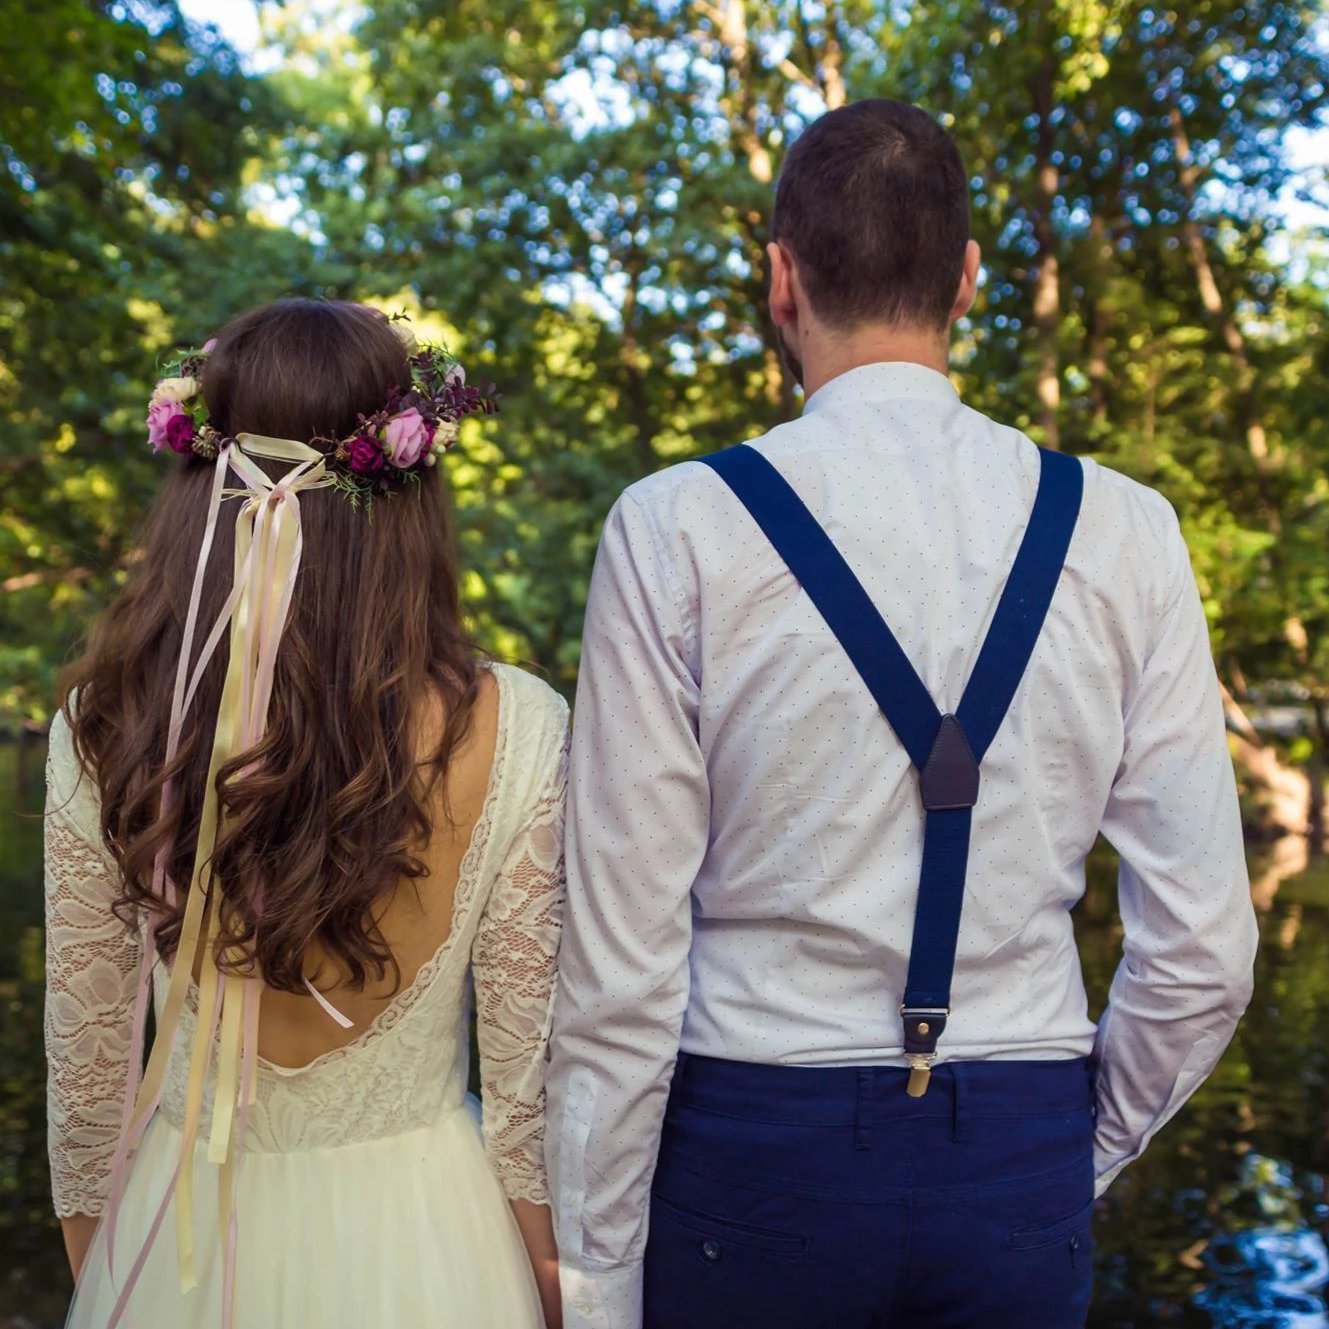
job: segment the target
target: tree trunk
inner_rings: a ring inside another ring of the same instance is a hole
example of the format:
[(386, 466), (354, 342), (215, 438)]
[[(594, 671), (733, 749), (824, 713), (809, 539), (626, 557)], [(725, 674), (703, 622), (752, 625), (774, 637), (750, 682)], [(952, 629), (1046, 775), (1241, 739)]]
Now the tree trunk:
[(1305, 842), (1309, 832), (1312, 798), (1311, 783), (1305, 772), (1282, 762), (1275, 749), (1265, 744), (1229, 690), (1220, 684), (1223, 707), (1229, 735), (1229, 745), (1235, 764), (1247, 787), (1256, 797), (1263, 819), (1256, 829), (1265, 834), (1277, 837), (1299, 837)]
[[(1282, 518), (1269, 481), (1279, 462), (1271, 453), (1259, 406), (1258, 377), (1250, 359), (1240, 326), (1222, 299), (1204, 237), (1193, 208), (1200, 185), (1200, 170), (1195, 163), (1182, 111), (1175, 102), (1169, 106), (1169, 120), (1184, 206), (1183, 239), (1192, 265), (1201, 302), (1219, 332), (1233, 364), (1241, 419), (1247, 450), (1256, 468), (1260, 515), (1272, 535), (1278, 536), (1282, 529)], [(1290, 613), (1284, 621), (1284, 636), (1303, 669), (1309, 669), (1310, 659), (1305, 628), (1297, 613)], [(1323, 842), (1325, 833), (1324, 794), (1321, 769), (1309, 791), (1313, 806), (1307, 832), (1318, 847)], [(1276, 578), (1284, 562), (1277, 539), (1269, 550), (1268, 559)], [(1329, 733), (1321, 737), (1320, 759), (1329, 758)]]
[(1310, 804), (1308, 819), (1312, 854), (1319, 858), (1329, 849), (1329, 814), (1326, 807), (1326, 779), (1329, 774), (1329, 703), (1324, 696), (1317, 693), (1312, 696), (1311, 703), (1318, 743), (1308, 766), (1308, 775), (1311, 781)]
[(724, 67), (726, 88), (719, 102), (726, 113), (737, 143), (747, 161), (749, 172), (758, 183), (769, 186), (774, 180), (774, 170), (772, 156), (762, 137), (753, 77), (751, 48), (744, 0), (726, 0), (723, 6), (703, 5), (703, 9), (717, 25), (719, 38), (724, 54), (721, 62)]
[(1151, 358), (1147, 374), (1146, 391), (1138, 462), (1142, 473), (1147, 476), (1153, 473), (1156, 463), (1155, 449), (1157, 413), (1157, 396), (1160, 378), (1156, 362), (1152, 358), (1153, 344), (1150, 345)]
[(1033, 224), (1038, 253), (1038, 263), (1034, 293), (1034, 315), (1038, 346), (1036, 385), (1043, 445), (1051, 449), (1060, 448), (1059, 415), (1061, 394), (1058, 343), (1060, 315), (1060, 272), (1053, 213), (1059, 186), (1058, 170), (1053, 160), (1054, 138), (1051, 117), (1053, 109), (1053, 62), (1050, 56), (1044, 59), (1034, 80), (1033, 93), (1037, 118), (1035, 192)]
[(1229, 734), (1229, 741), (1235, 764), (1257, 796), (1263, 819), (1257, 829), (1265, 833), (1272, 831), (1281, 836), (1297, 836), (1308, 840), (1310, 829), (1311, 783), (1305, 772), (1283, 764), (1272, 747), (1265, 745), (1256, 745), (1238, 734)]
[(802, 2), (794, 6), (802, 58), (807, 66), (805, 71), (790, 57), (781, 62), (781, 69), (811, 90), (820, 92), (828, 111), (839, 109), (847, 102), (847, 91), (843, 76), (844, 47), (840, 34), (840, 17), (837, 5), (829, 1), (823, 5), (822, 22), (823, 36), (820, 44), (814, 42), (810, 21)]
[(1094, 241), (1094, 288), (1087, 320), (1087, 356), (1086, 371), (1089, 382), (1091, 416), (1095, 424), (1106, 424), (1108, 417), (1110, 369), (1108, 358), (1108, 339), (1112, 310), (1106, 287), (1107, 276), (1111, 273), (1114, 251), (1102, 218), (1096, 211), (1091, 218), (1091, 235)]
[(625, 294), (621, 313), (623, 333), (619, 351), (625, 402), (635, 441), (635, 463), (640, 474), (647, 475), (659, 468), (659, 458), (654, 447), (657, 424), (647, 392), (645, 378), (648, 362), (643, 355), (635, 331), (640, 273), (630, 265), (628, 271), (630, 279)]
[(1270, 459), (1267, 436), (1259, 414), (1254, 373), (1239, 324), (1225, 305), (1217, 283), (1202, 230), (1195, 216), (1195, 201), (1199, 187), (1199, 169), (1195, 164), (1183, 115), (1175, 102), (1168, 110), (1180, 186), (1185, 206), (1182, 225), (1183, 239), (1194, 273), (1201, 302), (1220, 334), (1234, 364), (1241, 401), (1244, 433), (1249, 454), (1262, 471), (1268, 468)]
[[(761, 114), (754, 77), (751, 43), (744, 0), (722, 0), (721, 4), (702, 0), (698, 7), (716, 27), (726, 87), (720, 101), (738, 149), (746, 161), (748, 172), (757, 183), (768, 186), (774, 182), (774, 159), (761, 131)], [(750, 208), (739, 216), (748, 238), (749, 259), (754, 272), (764, 274), (754, 293), (753, 303), (767, 346), (765, 365), (766, 396), (773, 406), (778, 403), (785, 419), (795, 416), (795, 384), (778, 352), (779, 333), (768, 313), (765, 292), (765, 246), (768, 216)], [(827, 8), (828, 35), (826, 59), (821, 63), (822, 88), (833, 87), (839, 78), (841, 48), (834, 36), (833, 8)], [(818, 86), (811, 76), (787, 59), (781, 64), (781, 71), (807, 85)], [(825, 91), (829, 105), (833, 93)]]
[(828, 111), (838, 109), (846, 103), (847, 92), (842, 72), (843, 64), (843, 48), (839, 35), (837, 8), (834, 4), (826, 4), (824, 21), (825, 33), (822, 58), (820, 62), (819, 78)]
[(1106, 424), (1108, 417), (1108, 386), (1109, 372), (1107, 356), (1107, 336), (1108, 316), (1101, 299), (1093, 302), (1089, 314), (1087, 332), (1088, 339), (1086, 371), (1089, 382), (1089, 393), (1091, 417), (1095, 424)]
[(1278, 839), (1269, 850), (1260, 856), (1261, 861), (1251, 876), (1251, 898), (1256, 909), (1264, 912), (1271, 908), (1282, 883), (1305, 872), (1309, 864), (1309, 852), (1307, 840), (1303, 835), (1289, 835)]

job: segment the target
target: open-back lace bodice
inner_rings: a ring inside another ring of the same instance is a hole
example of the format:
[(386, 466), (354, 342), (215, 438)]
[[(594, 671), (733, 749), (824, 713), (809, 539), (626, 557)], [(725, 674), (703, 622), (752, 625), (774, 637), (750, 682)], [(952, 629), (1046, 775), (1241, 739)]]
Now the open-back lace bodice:
[[(544, 1054), (563, 900), (562, 825), (566, 769), (567, 705), (541, 681), (508, 666), (493, 666), (499, 692), (498, 732), (488, 794), (458, 876), (450, 936), (385, 1010), (351, 1042), (295, 1070), (260, 1061), (256, 1103), (250, 1111), (245, 1148), (262, 1152), (294, 1152), (382, 1138), (429, 1124), (464, 1098), (468, 1072), (468, 1024), (474, 992), (486, 1150), (508, 1196), (542, 1202), (547, 1198), (543, 1160)], [(81, 773), (67, 726), (58, 718), (52, 729), (48, 770), (46, 881), (50, 1154), (57, 1213), (99, 1214), (104, 1206), (126, 1082), (134, 986), (142, 939), (119, 923), (110, 908), (117, 891), (115, 863), (102, 842), (96, 785)], [(178, 1126), (183, 1110), (187, 1039), (193, 1038), (193, 1015), (188, 1012), (179, 1031), (161, 1112)], [(155, 983), (160, 1003), (168, 975), (159, 964)]]

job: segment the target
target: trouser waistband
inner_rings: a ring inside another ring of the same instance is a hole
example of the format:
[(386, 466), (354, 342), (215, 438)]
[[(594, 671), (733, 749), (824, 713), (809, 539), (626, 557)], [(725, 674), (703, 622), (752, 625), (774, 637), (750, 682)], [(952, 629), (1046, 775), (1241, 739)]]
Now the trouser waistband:
[(872, 1124), (923, 1117), (953, 1116), (958, 1138), (963, 1138), (966, 1121), (973, 1118), (1024, 1117), (1092, 1110), (1094, 1098), (1093, 1069), (1089, 1059), (945, 1062), (934, 1067), (927, 1093), (915, 1099), (904, 1093), (909, 1071), (901, 1067), (795, 1067), (734, 1062), (680, 1053), (671, 1093), (671, 1104), (751, 1121), (791, 1125), (856, 1126), (860, 1132)]

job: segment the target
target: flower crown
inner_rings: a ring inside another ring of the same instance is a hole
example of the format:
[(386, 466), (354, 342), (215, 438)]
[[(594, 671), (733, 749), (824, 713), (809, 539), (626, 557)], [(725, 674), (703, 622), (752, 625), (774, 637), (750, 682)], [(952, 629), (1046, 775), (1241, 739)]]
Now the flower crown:
[[(333, 484), (355, 502), (369, 502), (376, 493), (388, 493), (407, 482), (416, 481), (457, 443), (460, 420), (472, 414), (497, 414), (499, 393), (491, 383), (482, 389), (467, 384), (464, 368), (443, 346), (417, 344), (408, 331), (403, 334), (409, 349), (409, 385), (393, 387), (383, 408), (370, 415), (361, 415), (355, 432), (343, 439), (317, 437), (307, 442), (325, 453)], [(213, 427), (201, 387), (201, 374), (216, 341), (211, 339), (200, 348), (180, 350), (163, 362), (163, 376), (152, 391), (147, 418), (148, 440), (155, 453), (168, 449), (210, 460), (235, 442)]]

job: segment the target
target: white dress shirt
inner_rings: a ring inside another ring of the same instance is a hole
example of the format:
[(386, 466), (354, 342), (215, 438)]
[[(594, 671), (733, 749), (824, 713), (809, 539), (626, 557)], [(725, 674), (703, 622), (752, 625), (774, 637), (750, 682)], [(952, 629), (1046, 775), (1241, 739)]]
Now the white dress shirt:
[[(568, 901), (551, 1050), (548, 1151), (569, 1329), (634, 1329), (641, 1324), (641, 1267), (662, 1117), (677, 1052), (793, 1066), (903, 1065), (900, 1011), (920, 872), (923, 820), (917, 773), (835, 637), (738, 500), (708, 467), (683, 463), (629, 488), (608, 517), (592, 579), (574, 727), (569, 808)], [(1160, 495), (1086, 460), (1084, 502), (1060, 583), (1026, 674), (982, 767), (948, 1024), (937, 1060), (1097, 1057), (1099, 1108), (1095, 1148), (1100, 1193), (1215, 1066), (1249, 997), (1255, 937), (1232, 766), (1202, 608), (1175, 514)], [(1028, 519), (1040, 471), (1028, 438), (964, 406), (946, 376), (913, 363), (875, 363), (841, 375), (812, 396), (801, 419), (776, 428), (753, 445), (789, 480), (852, 566), (943, 712), (958, 705)], [(1084, 861), (1100, 830), (1119, 851), (1124, 953), (1102, 1021), (1090, 1020), (1069, 911), (1084, 891)]]

